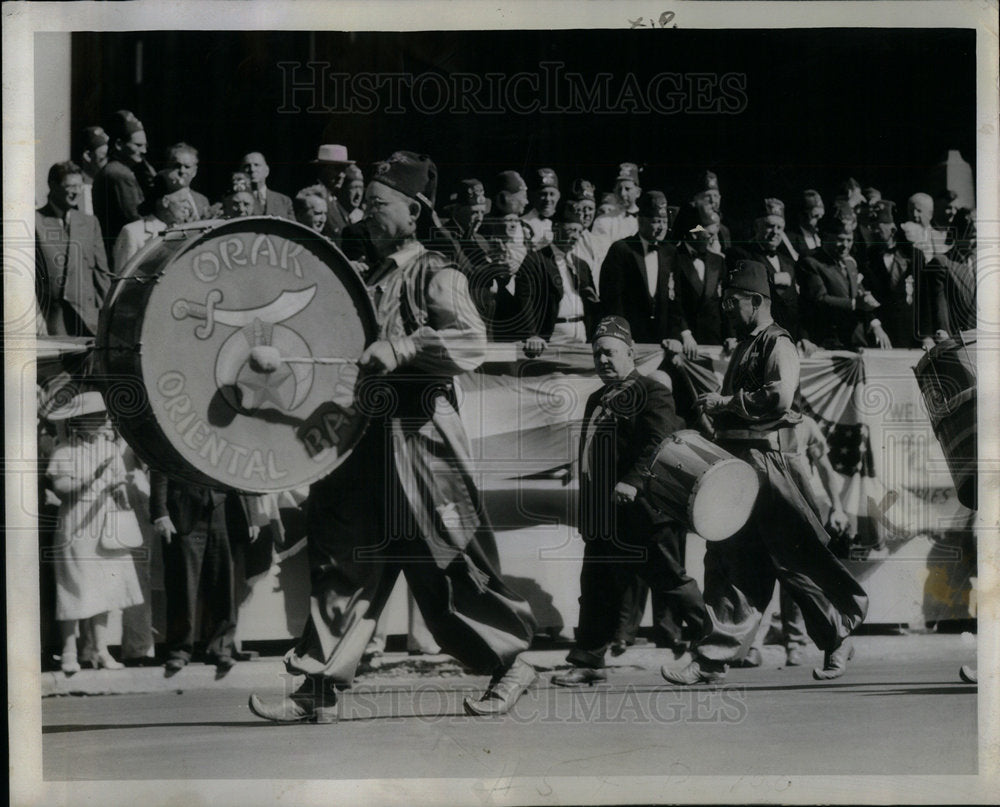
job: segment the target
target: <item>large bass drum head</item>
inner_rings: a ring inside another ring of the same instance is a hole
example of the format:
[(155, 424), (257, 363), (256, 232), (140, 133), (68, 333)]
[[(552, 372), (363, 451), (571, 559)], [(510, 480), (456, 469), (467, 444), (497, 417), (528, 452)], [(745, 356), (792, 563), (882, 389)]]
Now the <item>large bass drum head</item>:
[(760, 484), (756, 470), (746, 462), (735, 458), (715, 462), (698, 481), (689, 501), (690, 527), (707, 541), (718, 541), (727, 539), (743, 528), (750, 517), (759, 492)]
[[(265, 492), (295, 488), (318, 480), (339, 465), (362, 436), (367, 420), (354, 408), (355, 364), (311, 363), (312, 358), (357, 359), (378, 333), (374, 314), (363, 284), (342, 254), (327, 239), (296, 223), (272, 218), (245, 218), (222, 223), (207, 230), (170, 231), (142, 254), (109, 302), (97, 346), (110, 379), (107, 405), (124, 437), (148, 463), (189, 481), (226, 489)], [(115, 400), (113, 379), (130, 369), (140, 378), (145, 401)], [(255, 346), (282, 360), (264, 365), (249, 360)]]

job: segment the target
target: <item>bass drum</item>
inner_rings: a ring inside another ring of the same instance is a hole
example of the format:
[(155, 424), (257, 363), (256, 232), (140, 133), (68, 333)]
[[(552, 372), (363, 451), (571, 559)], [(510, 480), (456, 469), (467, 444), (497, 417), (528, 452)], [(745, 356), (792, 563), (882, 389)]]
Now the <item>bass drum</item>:
[[(172, 228), (150, 242), (131, 261), (110, 292), (101, 315), (95, 347), (107, 408), (122, 436), (147, 464), (188, 482), (224, 490), (261, 493), (302, 487), (327, 475), (345, 459), (363, 434), (368, 419), (355, 408), (356, 359), (377, 336), (375, 313), (363, 283), (342, 253), (324, 237), (297, 223), (267, 216), (198, 223)], [(265, 348), (270, 360), (263, 364), (249, 361), (255, 347)], [(315, 358), (345, 361), (317, 363)]]
[(954, 338), (942, 341), (923, 356), (914, 369), (917, 381), (927, 407), (932, 427), (944, 454), (961, 504), (973, 510), (977, 508), (977, 438), (976, 331), (967, 331)]

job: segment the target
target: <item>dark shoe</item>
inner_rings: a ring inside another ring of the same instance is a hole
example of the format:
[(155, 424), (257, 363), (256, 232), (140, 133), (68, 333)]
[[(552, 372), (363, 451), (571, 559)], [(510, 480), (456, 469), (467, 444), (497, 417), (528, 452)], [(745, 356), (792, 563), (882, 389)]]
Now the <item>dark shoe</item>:
[(803, 661), (803, 657), (802, 650), (797, 646), (792, 646), (787, 648), (786, 653), (786, 666), (800, 666)]
[(215, 665), (218, 673), (221, 675), (228, 673), (235, 665), (236, 661), (232, 656), (224, 655), (216, 658)]
[(335, 722), (338, 717), (336, 705), (337, 701), (336, 690), (330, 682), (321, 678), (307, 677), (301, 686), (292, 694), (271, 702), (265, 702), (256, 694), (251, 694), (248, 703), (250, 711), (258, 717), (277, 723), (304, 723), (327, 724)]
[(976, 684), (978, 683), (978, 670), (970, 665), (963, 665), (960, 667), (959, 674), (961, 680), (967, 683)]
[(822, 669), (817, 668), (813, 670), (813, 678), (817, 680), (829, 680), (841, 677), (846, 670), (847, 664), (854, 656), (854, 646), (850, 640), (846, 638), (836, 650), (825, 653), (824, 658), (824, 665)]
[(617, 641), (612, 643), (609, 649), (610, 653), (613, 657), (618, 657), (624, 654), (627, 650), (627, 643), (622, 641)]
[(252, 650), (241, 651), (243, 650), (237, 650), (232, 653), (234, 660), (239, 662), (252, 661), (259, 659), (260, 655), (258, 651)]
[(762, 666), (762, 656), (760, 651), (755, 647), (751, 647), (743, 658), (733, 666), (744, 668), (756, 668)]
[(180, 657), (171, 657), (166, 662), (164, 666), (167, 674), (174, 674), (180, 671), (186, 667), (188, 663), (187, 659)]
[(605, 671), (591, 668), (577, 667), (565, 673), (553, 675), (550, 680), (552, 684), (564, 687), (573, 687), (586, 685), (591, 686), (596, 683), (601, 683), (606, 682), (607, 676)]
[(477, 716), (501, 715), (507, 713), (517, 700), (537, 679), (537, 674), (532, 666), (518, 657), (509, 668), (495, 675), (484, 693), (477, 701), (467, 697), (464, 701), (464, 707), (467, 714)]
[(670, 683), (681, 686), (688, 686), (700, 684), (710, 684), (715, 685), (724, 683), (726, 675), (724, 664), (721, 670), (715, 670), (707, 668), (706, 662), (696, 659), (680, 670), (671, 669), (664, 665), (661, 669), (661, 676)]

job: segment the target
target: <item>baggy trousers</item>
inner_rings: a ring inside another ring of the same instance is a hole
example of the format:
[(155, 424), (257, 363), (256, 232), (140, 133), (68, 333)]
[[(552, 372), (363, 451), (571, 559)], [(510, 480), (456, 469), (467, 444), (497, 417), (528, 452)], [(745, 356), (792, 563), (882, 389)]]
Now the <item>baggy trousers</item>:
[(634, 585), (637, 574), (645, 581), (655, 596), (667, 605), (678, 621), (684, 619), (693, 635), (701, 636), (706, 622), (705, 606), (696, 582), (687, 573), (682, 562), (680, 525), (668, 523), (647, 527), (645, 533), (631, 529), (626, 505), (619, 507), (617, 539), (602, 537), (585, 538), (584, 558), (581, 573), (580, 613), (575, 645), (566, 658), (577, 667), (603, 668), (607, 649), (615, 638), (620, 623), (622, 599)]
[(307, 505), (308, 544), (312, 582), (309, 619), (299, 643), (284, 657), (288, 672), (324, 677), (336, 684), (349, 685), (399, 574), (403, 573), (430, 632), (443, 651), (479, 673), (492, 673), (512, 663), (517, 655), (528, 648), (535, 628), (530, 606), (500, 579), (493, 536), (488, 524), (444, 569), (432, 553), (400, 487), (383, 429), (374, 423), (350, 457), (332, 474), (312, 487)]
[(862, 587), (825, 545), (828, 535), (794, 482), (780, 452), (762, 448), (748, 448), (736, 443), (724, 446), (757, 469), (762, 489), (746, 527), (727, 540), (708, 543), (705, 558), (705, 584), (704, 597), (710, 622), (708, 633), (696, 646), (695, 655), (710, 662), (727, 663), (742, 657), (750, 646), (778, 580), (801, 610), (808, 634), (819, 649), (828, 652), (836, 649), (862, 622), (868, 609), (868, 598)]

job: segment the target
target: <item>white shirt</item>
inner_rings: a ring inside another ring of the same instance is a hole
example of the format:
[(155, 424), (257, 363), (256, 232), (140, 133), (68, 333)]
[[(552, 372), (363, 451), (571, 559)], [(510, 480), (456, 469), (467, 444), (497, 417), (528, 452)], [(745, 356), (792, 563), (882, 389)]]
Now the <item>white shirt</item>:
[(646, 270), (648, 288), (650, 297), (654, 297), (656, 293), (659, 267), (658, 258), (658, 254), (655, 246), (650, 244), (647, 240), (640, 236), (640, 240), (643, 246), (645, 254), (644, 258)]
[(521, 220), (525, 222), (530, 229), (532, 234), (531, 243), (536, 249), (551, 244), (552, 240), (552, 221), (541, 217), (537, 210), (533, 208), (522, 216)]
[(777, 255), (765, 255), (764, 257), (771, 266), (776, 272), (781, 272), (780, 262)]
[(553, 247), (553, 252), (563, 285), (563, 294), (558, 307), (557, 318), (569, 319), (583, 316), (584, 311), (582, 299), (577, 291), (577, 283), (569, 271), (565, 254)]

